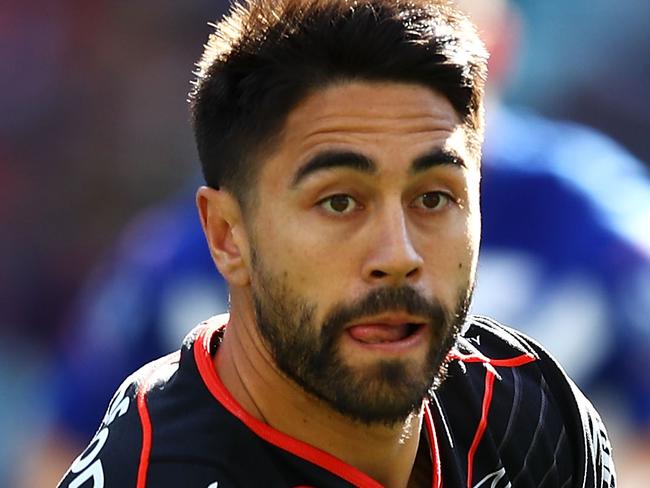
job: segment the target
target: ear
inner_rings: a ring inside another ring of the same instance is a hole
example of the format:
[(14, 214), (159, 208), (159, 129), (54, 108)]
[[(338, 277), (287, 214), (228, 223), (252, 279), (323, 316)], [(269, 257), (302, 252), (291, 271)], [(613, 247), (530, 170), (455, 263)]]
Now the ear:
[(247, 235), (243, 223), (241, 208), (235, 196), (225, 190), (218, 190), (204, 186), (197, 189), (196, 200), (201, 222), (213, 260), (221, 273), (231, 286), (245, 286), (250, 283), (249, 260), (250, 252)]

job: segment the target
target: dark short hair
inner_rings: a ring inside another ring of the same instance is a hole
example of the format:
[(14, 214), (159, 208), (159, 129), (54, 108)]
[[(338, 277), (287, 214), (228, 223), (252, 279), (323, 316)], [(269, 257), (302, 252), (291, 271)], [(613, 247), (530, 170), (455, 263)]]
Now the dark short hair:
[(234, 5), (226, 16), (216, 25), (199, 62), (190, 101), (194, 132), (206, 184), (214, 188), (222, 187), (232, 191), (243, 204), (246, 194), (254, 185), (262, 148), (267, 150), (281, 130), (288, 114), (300, 101), (315, 90), (344, 80), (387, 81), (414, 83), (430, 87), (447, 98), (469, 131), (471, 143), (479, 150), (482, 138), (482, 99), (487, 67), (487, 53), (472, 24), (446, 1), (438, 0), (247, 0)]

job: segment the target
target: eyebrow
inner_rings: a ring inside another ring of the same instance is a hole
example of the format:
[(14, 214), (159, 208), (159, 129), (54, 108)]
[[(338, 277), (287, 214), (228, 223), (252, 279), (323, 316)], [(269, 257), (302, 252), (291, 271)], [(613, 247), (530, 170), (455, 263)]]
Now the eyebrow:
[[(362, 154), (350, 151), (327, 151), (316, 155), (299, 168), (292, 181), (291, 187), (296, 187), (299, 183), (310, 175), (319, 171), (336, 168), (349, 168), (363, 173), (372, 174), (377, 171), (377, 166), (372, 159)], [(417, 174), (437, 166), (454, 166), (465, 169), (466, 165), (464, 161), (456, 152), (442, 149), (437, 149), (432, 152), (420, 156), (413, 161), (410, 170), (410, 174)]]
[(413, 174), (421, 173), (433, 167), (440, 166), (455, 166), (459, 168), (467, 168), (465, 161), (454, 151), (446, 149), (437, 149), (432, 152), (418, 157), (412, 163), (410, 172)]
[(369, 174), (374, 173), (377, 169), (376, 164), (368, 157), (359, 153), (348, 151), (328, 151), (316, 155), (298, 169), (293, 179), (291, 186), (295, 187), (308, 176), (316, 172), (334, 168), (347, 168)]

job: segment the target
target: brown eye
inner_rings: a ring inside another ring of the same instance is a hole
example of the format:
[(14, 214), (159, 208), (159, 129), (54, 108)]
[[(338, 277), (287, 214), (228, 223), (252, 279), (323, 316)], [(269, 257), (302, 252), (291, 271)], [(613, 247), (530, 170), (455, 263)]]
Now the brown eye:
[(326, 210), (332, 213), (342, 214), (347, 213), (353, 210), (357, 207), (357, 203), (351, 196), (344, 194), (338, 194), (327, 198), (321, 202), (321, 206)]
[(426, 210), (437, 210), (443, 207), (448, 203), (450, 197), (444, 193), (440, 192), (427, 192), (420, 196), (416, 200), (416, 205)]

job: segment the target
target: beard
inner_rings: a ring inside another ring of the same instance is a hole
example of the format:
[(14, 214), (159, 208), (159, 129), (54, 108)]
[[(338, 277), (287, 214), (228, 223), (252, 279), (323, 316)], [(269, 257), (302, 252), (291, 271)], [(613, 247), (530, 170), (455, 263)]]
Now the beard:
[[(410, 286), (376, 288), (360, 299), (348, 304), (340, 304), (332, 308), (319, 326), (314, 319), (317, 306), (289, 288), (286, 282), (265, 270), (258, 257), (254, 256), (255, 275), (253, 293), (258, 330), (279, 370), (303, 389), (348, 418), (366, 424), (380, 424), (391, 426), (406, 420), (410, 414), (419, 411), (423, 402), (444, 379), (446, 371), (446, 358), (464, 324), (472, 293), (472, 284), (460, 290), (454, 311), (446, 309), (437, 300), (425, 298)], [(338, 346), (347, 326), (353, 321), (372, 315), (398, 311), (426, 318), (429, 329), (429, 342), (425, 360), (419, 362), (412, 359), (386, 359), (356, 368), (346, 363)]]

